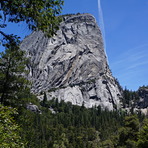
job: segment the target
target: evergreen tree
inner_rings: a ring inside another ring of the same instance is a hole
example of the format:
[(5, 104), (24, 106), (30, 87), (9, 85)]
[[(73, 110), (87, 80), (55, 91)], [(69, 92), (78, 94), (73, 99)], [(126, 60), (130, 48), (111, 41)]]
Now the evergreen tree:
[(29, 82), (24, 78), (23, 73), (24, 75), (27, 71), (25, 70), (25, 66), (27, 62), (27, 60), (24, 56), (24, 51), (19, 50), (19, 41), (17, 37), (16, 39), (16, 36), (11, 35), (11, 40), (7, 40), (9, 39), (5, 38), (5, 43), (2, 45), (6, 48), (5, 52), (0, 53), (0, 102), (6, 105), (9, 104), (13, 104), (17, 102), (19, 98), (19, 94), (26, 89), (28, 89), (28, 86)]
[(21, 130), (20, 128), (15, 122), (12, 115), (17, 114), (16, 110), (12, 108), (1, 105), (0, 106), (0, 147), (3, 148), (24, 148), (25, 145), (23, 140), (21, 138), (20, 134), (19, 134)]
[(44, 107), (47, 106), (47, 96), (45, 91), (44, 94), (42, 104)]
[(27, 87), (27, 82), (25, 78), (22, 76), (25, 72), (25, 68), (26, 60), (24, 57), (24, 52), (19, 50), (19, 46), (20, 42), (18, 37), (16, 35), (10, 34), (6, 34), (2, 29), (7, 27), (6, 21), (14, 23), (25, 22), (31, 30), (40, 30), (46, 33), (47, 36), (50, 36), (54, 34), (58, 28), (59, 22), (59, 18), (55, 16), (58, 15), (61, 11), (61, 6), (63, 5), (63, 1), (61, 0), (46, 0), (48, 1), (41, 0), (12, 0), (14, 1), (8, 0), (2, 0), (4, 1), (0, 1), (0, 22), (2, 22), (2, 24), (0, 24), (0, 29), (1, 29), (0, 33), (2, 36), (1, 40), (1, 44), (5, 47), (5, 52), (0, 53), (0, 102), (4, 104), (11, 103), (11, 104), (15, 103), (13, 101), (19, 98), (18, 96), (23, 89)]
[(134, 148), (136, 147), (136, 143), (138, 139), (139, 125), (140, 125), (139, 123), (139, 119), (138, 121), (137, 115), (129, 115), (131, 116), (126, 116), (125, 119), (125, 124), (123, 128), (122, 126), (119, 130), (119, 144), (117, 145), (122, 146), (126, 146), (128, 148)]
[(148, 119), (145, 119), (141, 130), (140, 130), (138, 138), (138, 143), (137, 141), (138, 145), (138, 148), (147, 148), (148, 146)]

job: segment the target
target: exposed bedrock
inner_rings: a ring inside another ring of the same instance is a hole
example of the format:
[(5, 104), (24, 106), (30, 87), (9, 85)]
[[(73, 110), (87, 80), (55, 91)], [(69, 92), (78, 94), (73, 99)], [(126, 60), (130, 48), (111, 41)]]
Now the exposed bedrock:
[(108, 107), (109, 111), (120, 107), (120, 102), (121, 92), (120, 88), (118, 84), (112, 75), (109, 68), (104, 50), (101, 32), (97, 24), (95, 19), (92, 15), (88, 14), (82, 14), (80, 15), (74, 15), (69, 17), (65, 17), (63, 22), (61, 23), (60, 28), (55, 36), (51, 38), (46, 38), (42, 32), (33, 32), (29, 37), (25, 38), (21, 45), (21, 49), (25, 50), (27, 52), (27, 56), (30, 57), (30, 63), (27, 67), (29, 71), (28, 79), (33, 82), (32, 91), (39, 95), (42, 91), (46, 92), (48, 99), (52, 99), (54, 97), (67, 102), (69, 101), (74, 104), (81, 105), (83, 104), (87, 107), (91, 107), (96, 105), (100, 105), (104, 108)]

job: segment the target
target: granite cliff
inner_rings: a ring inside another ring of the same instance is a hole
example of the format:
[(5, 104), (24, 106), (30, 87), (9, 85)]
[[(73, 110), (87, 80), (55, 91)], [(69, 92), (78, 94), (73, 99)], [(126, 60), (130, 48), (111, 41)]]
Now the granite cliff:
[(148, 107), (148, 87), (140, 87), (138, 91), (139, 99), (138, 103), (137, 103), (139, 108), (143, 108), (143, 109)]
[(44, 96), (39, 94), (42, 92), (46, 92), (48, 100), (54, 97), (67, 102), (69, 101), (74, 104), (81, 105), (83, 104), (87, 107), (91, 107), (95, 105), (99, 105), (110, 110), (112, 110), (120, 107), (120, 97), (122, 97), (120, 87), (112, 75), (107, 62), (106, 53), (105, 55), (103, 44), (101, 32), (97, 24), (95, 19), (92, 15), (88, 14), (81, 14), (79, 15), (65, 16), (56, 35), (51, 38), (46, 38), (42, 32), (34, 32), (29, 36), (25, 38), (21, 45), (21, 49), (26, 51), (27, 55), (30, 59), (30, 63), (27, 67), (29, 71), (28, 79), (32, 81), (32, 91), (37, 94), (41, 100)]
[(141, 87), (140, 87), (137, 92), (138, 97), (138, 101), (137, 99), (134, 106), (135, 111), (140, 111), (146, 115), (148, 115), (148, 86), (145, 87), (145, 86)]

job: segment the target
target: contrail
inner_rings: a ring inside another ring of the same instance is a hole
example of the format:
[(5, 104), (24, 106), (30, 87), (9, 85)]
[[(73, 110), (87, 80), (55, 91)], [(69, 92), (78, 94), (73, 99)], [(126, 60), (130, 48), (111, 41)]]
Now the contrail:
[[(107, 57), (106, 50), (106, 45), (105, 34), (105, 30), (104, 23), (103, 14), (101, 6), (101, 0), (98, 0), (98, 9), (99, 21), (99, 25), (101, 30), (104, 43), (104, 50)], [(109, 64), (108, 60), (108, 56), (107, 59), (107, 61)]]

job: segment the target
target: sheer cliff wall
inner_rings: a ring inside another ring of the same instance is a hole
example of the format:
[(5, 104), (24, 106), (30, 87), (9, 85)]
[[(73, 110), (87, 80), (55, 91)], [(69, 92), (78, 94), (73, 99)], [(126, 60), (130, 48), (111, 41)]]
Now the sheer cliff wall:
[(74, 104), (81, 105), (83, 104), (87, 107), (97, 106), (99, 105), (110, 110), (120, 107), (120, 97), (122, 97), (119, 85), (118, 84), (112, 75), (109, 68), (104, 50), (101, 32), (97, 24), (95, 19), (92, 15), (88, 14), (77, 15), (69, 16), (65, 17), (63, 22), (61, 23), (60, 28), (57, 32), (57, 34), (51, 38), (46, 38), (42, 32), (33, 32), (29, 37), (25, 38), (21, 45), (21, 49), (26, 51), (27, 55), (30, 59), (30, 63), (27, 67), (29, 71), (28, 79), (32, 81), (32, 91), (37, 94), (40, 99), (44, 97), (39, 92), (46, 92), (47, 96), (49, 100), (54, 97), (67, 102), (69, 101)]

